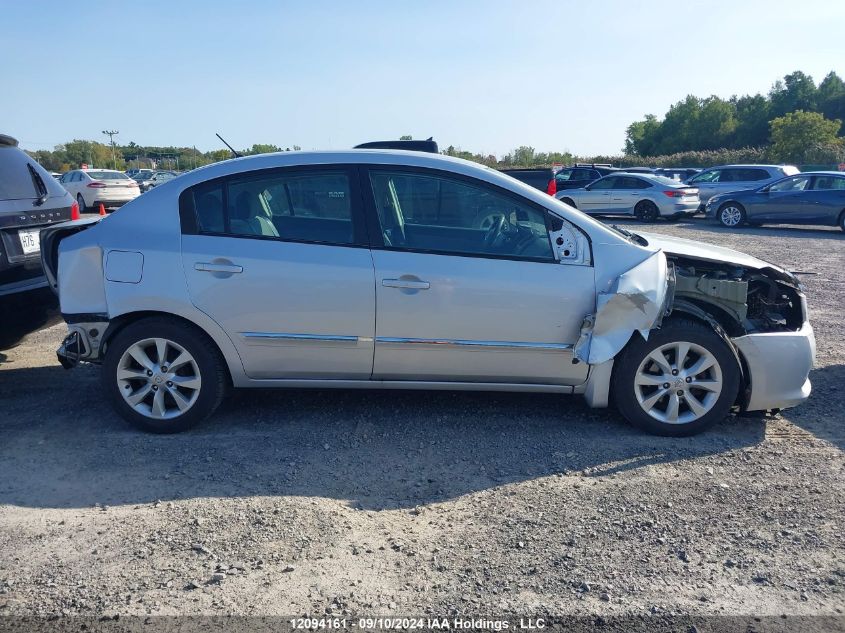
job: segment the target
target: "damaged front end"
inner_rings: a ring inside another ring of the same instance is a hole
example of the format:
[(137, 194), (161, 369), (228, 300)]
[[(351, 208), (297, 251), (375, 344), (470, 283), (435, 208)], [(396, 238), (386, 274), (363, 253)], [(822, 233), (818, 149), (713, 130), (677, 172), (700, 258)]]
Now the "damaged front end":
[[(773, 410), (794, 406), (807, 398), (810, 392), (809, 372), (815, 360), (815, 340), (808, 320), (807, 305), (801, 284), (794, 275), (759, 260), (725, 249), (696, 244), (690, 249), (685, 240), (670, 240), (649, 235), (648, 242), (663, 248), (616, 278), (607, 292), (598, 292), (596, 313), (585, 318), (574, 352), (576, 358), (590, 364), (602, 374), (609, 377), (613, 359), (637, 332), (647, 340), (650, 331), (659, 328), (663, 319), (676, 313), (709, 323), (734, 351), (741, 367), (744, 384), (736, 404), (742, 410), (754, 411)], [(598, 407), (604, 398), (594, 397)]]

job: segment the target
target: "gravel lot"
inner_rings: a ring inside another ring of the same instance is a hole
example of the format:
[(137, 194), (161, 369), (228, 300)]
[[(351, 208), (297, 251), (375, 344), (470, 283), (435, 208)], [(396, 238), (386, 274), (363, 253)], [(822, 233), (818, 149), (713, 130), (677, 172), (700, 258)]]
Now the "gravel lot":
[(99, 394), (97, 369), (62, 370), (53, 355), (66, 329), (45, 297), (36, 311), (12, 311), (15, 322), (37, 318), (39, 329), (26, 335), (14, 324), (3, 327), (0, 353), (0, 614), (133, 615), (158, 614), (601, 614), (845, 614), (845, 324), (845, 235), (840, 230), (790, 227), (725, 231), (698, 223), (658, 224), (650, 230), (726, 245), (813, 275), (804, 276), (819, 346), (811, 401), (774, 419), (731, 418), (703, 436), (684, 439), (652, 438), (628, 427), (614, 411), (589, 411), (580, 398), (550, 395), (332, 391), (243, 392), (234, 395), (208, 423), (191, 433), (166, 437), (138, 434), (113, 414)]

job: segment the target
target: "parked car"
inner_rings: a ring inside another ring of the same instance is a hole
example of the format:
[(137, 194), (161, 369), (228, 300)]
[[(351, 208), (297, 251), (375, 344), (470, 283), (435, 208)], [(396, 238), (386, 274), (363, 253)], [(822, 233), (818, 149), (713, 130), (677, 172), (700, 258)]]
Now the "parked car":
[(509, 176), (541, 191), (543, 191), (550, 195), (554, 195), (554, 184), (555, 172), (550, 168), (527, 168), (523, 169), (510, 168), (499, 170), (500, 172)]
[(702, 206), (701, 210), (704, 211), (704, 205), (710, 197), (719, 193), (757, 188), (786, 176), (793, 175), (799, 173), (797, 167), (789, 165), (726, 165), (707, 169), (687, 180), (687, 184), (698, 188)]
[(291, 387), (511, 391), (583, 394), (592, 407), (614, 403), (627, 419), (651, 432), (683, 436), (701, 431), (735, 408), (754, 411), (794, 406), (808, 398), (815, 344), (800, 283), (789, 271), (738, 252), (680, 239), (633, 233), (609, 227), (531, 187), (475, 163), (430, 153), (350, 150), (257, 155), (198, 168), (148, 192), (105, 221), (59, 226), (44, 232), (44, 264), (70, 329), (57, 354), (67, 368), (81, 361), (102, 364), (102, 390), (122, 416), (146, 430), (163, 433), (185, 430), (213, 413), (229, 387)]
[(561, 169), (554, 174), (554, 188), (550, 187), (549, 193), (552, 195), (564, 190), (582, 188), (600, 178), (607, 175), (620, 171), (607, 164), (594, 164), (576, 163), (575, 167), (569, 167)]
[(700, 204), (697, 189), (665, 177), (624, 172), (617, 172), (600, 179), (581, 189), (566, 190), (555, 195), (559, 200), (588, 214), (603, 215), (628, 215), (636, 217), (639, 221), (652, 222), (659, 218), (674, 219), (697, 214)]
[(160, 170), (158, 171), (154, 171), (150, 176), (139, 181), (140, 191), (145, 192), (153, 188), (178, 176), (178, 173), (171, 171)]
[(65, 189), (76, 199), (81, 213), (94, 209), (100, 204), (109, 209), (117, 208), (137, 197), (140, 193), (137, 183), (120, 171), (104, 169), (79, 169), (66, 172), (60, 180)]
[(783, 223), (838, 226), (845, 232), (845, 173), (829, 171), (807, 172), (785, 178), (757, 189), (713, 195), (706, 204), (705, 217), (729, 228), (745, 224)]
[(659, 168), (655, 170), (655, 174), (683, 182), (687, 182), (691, 178), (701, 172), (702, 170), (698, 168), (689, 168), (677, 167), (675, 168)]
[(40, 229), (51, 224), (66, 221), (78, 216), (78, 209), (73, 199), (43, 167), (18, 147), (18, 141), (7, 135), (0, 135), (0, 296), (45, 287), (47, 283), (42, 270), (40, 258)]

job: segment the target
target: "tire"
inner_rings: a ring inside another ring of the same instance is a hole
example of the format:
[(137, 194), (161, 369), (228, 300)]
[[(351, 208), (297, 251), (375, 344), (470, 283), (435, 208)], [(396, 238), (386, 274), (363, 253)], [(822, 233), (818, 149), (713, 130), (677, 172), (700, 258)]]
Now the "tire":
[(717, 219), (720, 225), (726, 228), (735, 228), (744, 224), (748, 221), (744, 207), (738, 203), (732, 202), (726, 202), (720, 206), (717, 212)]
[[(622, 415), (635, 426), (655, 435), (678, 437), (696, 435), (726, 417), (736, 399), (740, 384), (740, 369), (735, 355), (726, 342), (709, 326), (694, 320), (676, 318), (666, 320), (661, 328), (651, 332), (647, 341), (637, 335), (615, 359), (611, 389), (613, 401)], [(688, 349), (681, 368), (675, 367), (675, 361), (684, 348)], [(695, 371), (697, 365), (706, 365), (701, 371), (685, 375), (685, 371)], [(665, 362), (662, 370), (655, 359), (661, 356)]]
[(576, 205), (572, 199), (567, 197), (563, 197), (565, 198), (561, 198), (561, 202), (570, 206), (577, 209)]
[(634, 208), (634, 215), (640, 222), (655, 222), (660, 215), (659, 209), (655, 203), (649, 200), (643, 200), (638, 202)]
[(76, 198), (78, 203), (79, 209), (79, 213), (81, 214), (86, 212), (87, 207), (84, 198), (80, 195), (82, 194), (77, 194)]
[(845, 210), (843, 210), (839, 217), (838, 222), (839, 228), (843, 231), (845, 231)]
[[(117, 413), (137, 427), (145, 431), (164, 434), (185, 431), (209, 417), (219, 406), (228, 388), (229, 380), (225, 363), (215, 344), (204, 333), (185, 323), (165, 317), (151, 317), (134, 322), (118, 332), (108, 345), (101, 372), (101, 384)], [(179, 367), (166, 368), (164, 363), (173, 363), (181, 360)], [(160, 363), (161, 341), (164, 341), (164, 362)]]

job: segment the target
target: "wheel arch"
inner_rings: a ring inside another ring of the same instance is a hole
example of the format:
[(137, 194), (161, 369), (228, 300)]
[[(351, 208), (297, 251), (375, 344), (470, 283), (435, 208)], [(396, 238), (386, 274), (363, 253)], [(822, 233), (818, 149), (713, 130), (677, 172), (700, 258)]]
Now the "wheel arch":
[(209, 338), (224, 361), (230, 384), (237, 386), (236, 382), (243, 374), (243, 367), (240, 357), (231, 341), (223, 331), (213, 332), (202, 325), (184, 316), (168, 312), (149, 310), (143, 310), (124, 313), (110, 319), (109, 324), (102, 336), (100, 347), (100, 358), (104, 356), (109, 344), (119, 332), (123, 331), (127, 326), (147, 318), (164, 318), (182, 323)]

